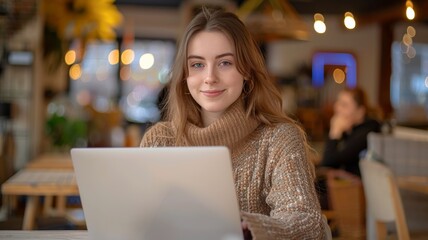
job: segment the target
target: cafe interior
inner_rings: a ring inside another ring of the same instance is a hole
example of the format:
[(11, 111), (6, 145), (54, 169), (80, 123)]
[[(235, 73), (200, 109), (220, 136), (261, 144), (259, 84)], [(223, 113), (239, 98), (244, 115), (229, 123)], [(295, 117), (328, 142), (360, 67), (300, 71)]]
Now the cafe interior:
[(202, 6), (217, 7), (236, 13), (249, 29), (259, 44), (270, 75), (280, 91), (283, 99), (283, 110), (305, 130), (309, 144), (314, 150), (309, 158), (317, 168), (321, 163), (337, 96), (345, 88), (362, 88), (366, 94), (371, 111), (380, 124), (379, 132), (368, 133), (365, 158), (380, 160), (384, 168), (371, 176), (368, 169), (360, 164), (362, 178), (340, 170), (333, 173), (321, 174), (328, 192), (328, 205), (322, 211), (328, 222), (334, 239), (387, 239), (392, 235), (399, 239), (428, 239), (428, 0), (367, 0), (351, 1), (329, 0), (58, 0), (0, 0), (0, 178), (1, 190), (0, 231), (29, 230), (87, 230), (70, 157), (70, 148), (113, 147), (138, 147), (146, 129), (163, 119), (162, 103), (169, 81), (169, 72), (172, 67), (178, 40), (186, 25)]

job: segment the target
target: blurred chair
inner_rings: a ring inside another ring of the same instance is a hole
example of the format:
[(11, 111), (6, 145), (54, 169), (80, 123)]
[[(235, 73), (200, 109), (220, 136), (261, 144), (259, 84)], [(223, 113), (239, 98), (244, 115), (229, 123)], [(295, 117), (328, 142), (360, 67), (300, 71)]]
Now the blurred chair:
[(325, 232), (325, 240), (332, 240), (332, 235), (330, 227), (328, 224), (328, 221), (326, 216), (324, 214), (322, 217), (324, 230)]
[(370, 214), (373, 216), (376, 225), (377, 239), (386, 239), (387, 233), (386, 223), (391, 222), (395, 222), (395, 225), (397, 232), (398, 239), (403, 240), (408, 240), (410, 237), (402, 204), (398, 188), (393, 175), (389, 168), (378, 162), (365, 159), (360, 160), (360, 166), (367, 204), (370, 210)]
[(360, 178), (343, 170), (329, 170), (327, 174), (327, 185), (329, 197), (330, 207), (332, 211), (330, 219), (332, 221), (331, 226), (333, 228), (338, 228), (340, 239), (365, 239), (365, 201), (363, 187)]

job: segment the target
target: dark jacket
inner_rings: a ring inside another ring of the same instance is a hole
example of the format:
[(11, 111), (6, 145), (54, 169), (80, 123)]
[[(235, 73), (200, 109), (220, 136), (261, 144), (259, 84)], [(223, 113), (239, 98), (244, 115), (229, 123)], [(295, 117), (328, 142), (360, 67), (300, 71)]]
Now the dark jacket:
[(375, 120), (367, 118), (362, 124), (353, 127), (350, 133), (344, 133), (340, 139), (327, 139), (321, 164), (321, 166), (334, 168), (339, 169), (343, 169), (358, 176), (360, 176), (359, 164), (360, 154), (363, 151), (367, 149), (367, 136), (369, 132), (380, 132), (381, 125)]

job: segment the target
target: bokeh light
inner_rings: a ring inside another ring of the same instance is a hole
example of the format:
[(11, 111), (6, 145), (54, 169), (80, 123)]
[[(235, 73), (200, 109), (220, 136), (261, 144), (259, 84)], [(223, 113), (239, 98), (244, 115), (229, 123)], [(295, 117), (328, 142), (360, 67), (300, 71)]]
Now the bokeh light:
[(336, 68), (333, 72), (333, 78), (336, 83), (340, 84), (344, 82), (346, 77), (346, 76), (345, 72), (341, 69), (340, 68)]
[(75, 64), (71, 66), (69, 71), (69, 75), (72, 80), (76, 80), (80, 78), (82, 74), (82, 70), (81, 69), (80, 64)]
[(119, 60), (119, 50), (117, 49), (115, 49), (111, 51), (108, 56), (108, 60), (111, 65), (113, 65), (118, 64)]
[(416, 29), (414, 27), (410, 26), (408, 26), (407, 29), (407, 33), (410, 37), (414, 38), (412, 37), (415, 37), (416, 33)]
[(147, 54), (144, 54), (140, 57), (139, 64), (142, 69), (149, 69), (153, 66), (154, 62), (154, 58), (153, 54), (149, 53), (145, 53)]
[(122, 63), (125, 65), (127, 65), (131, 64), (134, 60), (135, 55), (133, 50), (131, 49), (126, 49), (126, 50), (122, 52), (121, 59)]
[(322, 14), (318, 13), (314, 14), (314, 21), (315, 19), (314, 26), (314, 30), (318, 33), (322, 34), (326, 32), (326, 26), (324, 22), (324, 16)]
[(69, 65), (73, 65), (71, 64), (75, 63), (76, 59), (76, 51), (74, 50), (69, 50), (65, 55), (64, 59), (66, 64)]
[(415, 17), (415, 13), (412, 1), (408, 0), (406, 2), (406, 16), (409, 20), (413, 20)]
[(352, 13), (350, 12), (346, 12), (345, 14), (344, 23), (345, 27), (349, 29), (354, 29), (356, 26), (356, 22)]

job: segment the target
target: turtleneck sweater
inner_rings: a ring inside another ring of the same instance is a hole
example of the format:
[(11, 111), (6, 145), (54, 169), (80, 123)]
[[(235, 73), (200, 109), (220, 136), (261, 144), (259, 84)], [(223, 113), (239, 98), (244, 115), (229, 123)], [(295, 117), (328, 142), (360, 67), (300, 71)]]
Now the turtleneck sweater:
[[(302, 135), (296, 126), (292, 123), (279, 123), (271, 125), (263, 124), (256, 120), (246, 117), (242, 103), (238, 101), (229, 107), (221, 117), (207, 127), (203, 127), (188, 123), (185, 129), (185, 133), (190, 146), (227, 146), (231, 153), (234, 181), (242, 218), (248, 225), (254, 239), (321, 239), (325, 236), (322, 217), (314, 186), (314, 178)], [(159, 122), (149, 129), (144, 135), (140, 147), (167, 147), (175, 145), (176, 130), (172, 122)]]

